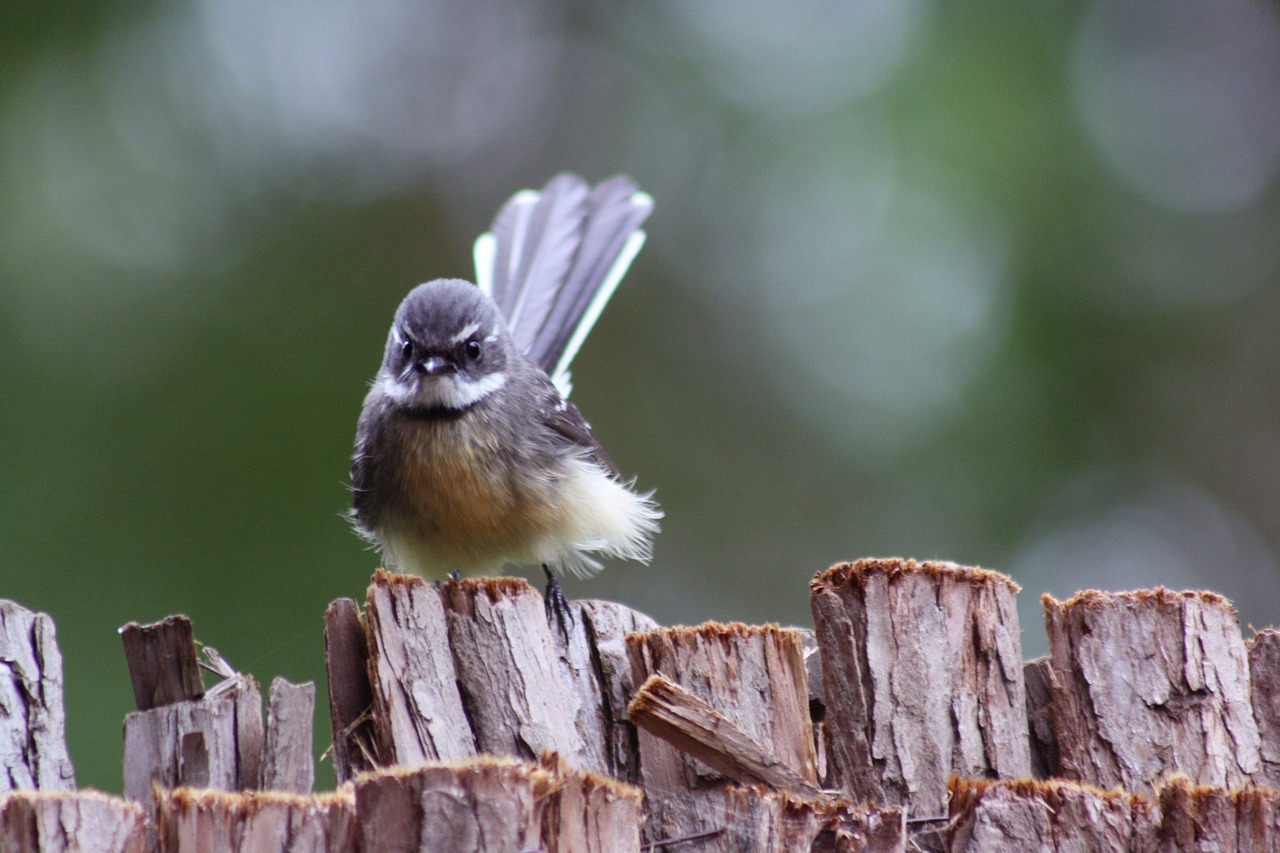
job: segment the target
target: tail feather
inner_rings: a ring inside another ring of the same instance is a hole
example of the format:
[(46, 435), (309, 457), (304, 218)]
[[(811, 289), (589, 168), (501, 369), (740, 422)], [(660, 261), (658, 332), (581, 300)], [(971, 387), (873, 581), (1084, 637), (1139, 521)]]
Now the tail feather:
[(652, 210), (652, 199), (625, 176), (616, 176), (591, 190), (581, 178), (563, 173), (552, 179), (540, 192), (524, 191), (513, 197), (496, 216), (491, 231), (478, 239), (475, 250), (479, 285), (493, 298), (508, 319), (515, 342), (567, 392), (569, 364), (645, 239), (639, 228)]

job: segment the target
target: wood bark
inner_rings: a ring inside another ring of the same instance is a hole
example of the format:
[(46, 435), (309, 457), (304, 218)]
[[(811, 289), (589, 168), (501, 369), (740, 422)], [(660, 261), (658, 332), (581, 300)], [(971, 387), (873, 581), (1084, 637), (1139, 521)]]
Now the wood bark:
[(1196, 783), (1234, 787), (1248, 783), (1262, 768), (1259, 734), (1250, 702), (1248, 659), (1234, 611), (1225, 599), (1208, 592), (1176, 592), (1160, 589), (1127, 593), (1082, 592), (1065, 602), (1043, 596), (1051, 655), (1055, 734), (1060, 753), (1061, 775), (1072, 780), (1140, 792), (1149, 791), (1161, 777), (1183, 772)]
[(0, 795), (0, 851), (49, 851), (53, 853), (353, 853), (390, 850), (540, 851), (544, 853), (624, 853), (638, 850), (643, 797), (637, 787), (579, 770), (548, 754), (535, 763), (481, 756), (462, 763), (430, 763), (368, 772), (336, 792), (314, 796), (283, 793), (153, 788), (147, 805), (155, 817), (151, 839), (143, 808), (137, 803), (92, 792), (17, 792)]
[(815, 632), (811, 629), (798, 628), (802, 642), (802, 653), (805, 664), (815, 757), (815, 769), (819, 785), (823, 788), (833, 788), (838, 786), (831, 780), (829, 763), (827, 758), (826, 717), (825, 697), (823, 693), (821, 654)]
[(558, 756), (544, 754), (539, 761), (540, 774), (535, 777), (535, 793), (540, 809), (539, 823), (542, 848), (546, 853), (611, 853), (615, 850), (626, 851), (638, 848), (643, 817), (643, 796), (640, 789), (607, 776), (581, 770), (570, 765)]
[[(809, 785), (816, 785), (817, 779), (808, 708), (808, 694), (800, 632), (775, 626), (709, 623), (695, 628), (664, 628), (628, 635), (627, 644), (634, 680), (639, 684), (658, 672), (693, 694), (757, 742), (770, 755)], [(687, 835), (734, 825), (741, 818), (740, 801), (721, 774), (646, 731), (638, 732), (642, 782), (651, 812), (645, 828), (646, 841)]]
[(62, 661), (53, 620), (45, 614), (32, 612), (11, 601), (0, 600), (0, 792), (12, 790), (60, 790), (74, 788), (74, 771), (66, 748)]
[[(265, 730), (257, 684), (236, 674), (206, 691), (194, 678), (195, 644), (183, 619), (121, 629), (139, 710), (125, 720), (125, 791), (135, 801), (57, 790), (0, 792), (0, 853), (10, 850), (337, 852), (391, 849), (558, 851), (856, 851), (1053, 849), (1280, 850), (1280, 790), (1271, 787), (1280, 775), (1280, 632), (1267, 628), (1245, 644), (1229, 602), (1207, 592), (1081, 593), (1065, 603), (1044, 597), (1051, 656), (1021, 664), (1011, 581), (994, 573), (947, 564), (867, 559), (819, 574), (810, 587), (817, 631), (715, 624), (666, 630), (619, 604), (574, 601), (565, 631), (547, 620), (541, 596), (522, 580), (497, 579), (429, 584), (402, 575), (375, 574), (363, 625), (354, 601), (335, 602), (326, 614), (326, 654), (339, 779), (356, 777), (335, 794), (250, 791), (261, 784), (308, 791), (313, 783), (310, 736), (315, 686), (273, 681)], [(74, 783), (62, 738), (61, 663), (49, 618), (0, 601), (0, 755), (7, 784)], [(991, 781), (1019, 769), (1075, 779)], [(643, 782), (649, 814), (645, 821), (640, 791), (590, 768)], [(445, 743), (462, 757), (419, 763)], [(823, 754), (843, 792), (824, 791)], [(856, 796), (901, 802), (903, 807), (855, 806)], [(379, 760), (418, 763), (378, 770)], [(961, 774), (938, 792), (947, 773)]]
[(585, 600), (569, 602), (573, 620), (566, 637), (557, 630), (552, 631), (561, 677), (569, 701), (573, 703), (575, 726), (583, 742), (581, 767), (633, 783), (639, 782), (639, 763), (635, 730), (628, 722), (627, 707), (635, 688), (624, 640), (628, 633), (651, 630), (659, 627), (651, 618), (622, 605), (606, 601)]
[(317, 796), (305, 796), (275, 792), (232, 793), (220, 791), (183, 789), (170, 791), (156, 788), (153, 806), (156, 816), (155, 853), (356, 853), (358, 832), (355, 823), (354, 798), (349, 788)]
[(139, 804), (91, 791), (25, 791), (0, 794), (0, 851), (55, 853), (145, 853), (149, 850), (144, 812)]
[(311, 792), (314, 782), (314, 763), (312, 752), (315, 687), (314, 683), (293, 684), (277, 676), (272, 682), (268, 696), (268, 708), (262, 764), (261, 789), (304, 794)]
[(440, 590), (448, 616), (448, 635), (458, 680), (475, 737), (475, 749), (486, 754), (511, 756), (531, 760), (544, 751), (555, 752), (580, 766), (585, 750), (583, 737), (576, 728), (576, 706), (561, 679), (556, 652), (541, 595), (524, 581), (508, 577), (445, 581)]
[(1261, 768), (1254, 778), (1255, 783), (1273, 787), (1280, 787), (1280, 632), (1272, 627), (1258, 632), (1247, 642), (1253, 711), (1259, 732)]
[(1181, 775), (1161, 784), (1156, 792), (1161, 816), (1157, 848), (1163, 850), (1262, 851), (1280, 850), (1280, 790), (1269, 788), (1226, 789), (1215, 786), (1197, 786)]
[(664, 740), (682, 752), (695, 758), (737, 783), (777, 789), (796, 796), (813, 798), (821, 793), (816, 786), (769, 753), (765, 746), (735, 725), (700, 698), (659, 674), (654, 674), (638, 689), (628, 709), (629, 719), (639, 728)]
[(1015, 777), (1030, 772), (1025, 697), (1015, 596), (1019, 587), (1002, 574), (947, 563), (868, 559), (834, 566), (811, 581), (810, 593), (822, 663), (827, 755), (832, 780), (858, 798), (909, 806), (914, 814), (925, 817), (943, 814), (949, 775)]
[(639, 850), (641, 795), (637, 789), (598, 775), (572, 770), (552, 757), (535, 764), (514, 759), (479, 756), (463, 763), (429, 763), (410, 768), (394, 768), (360, 776), (354, 786), (361, 850), (450, 850), (502, 853), (535, 849), (549, 853), (622, 853)]
[(1044, 779), (1057, 776), (1060, 764), (1056, 739), (1053, 733), (1053, 702), (1049, 656), (1043, 656), (1025, 663), (1023, 671), (1026, 691), (1031, 765), (1031, 775), (1037, 778)]
[[(380, 850), (540, 851), (544, 853), (623, 853), (641, 849), (639, 831), (643, 811), (640, 790), (615, 780), (577, 770), (551, 755), (535, 763), (481, 756), (458, 764), (433, 762), (415, 767), (372, 771), (336, 792), (317, 795), (154, 788), (151, 806), (156, 816), (154, 839), (149, 842), (140, 805), (93, 792), (22, 792), (0, 796), (0, 850), (93, 853), (210, 853), (353, 853)], [(798, 801), (776, 792), (724, 786), (720, 827), (695, 838), (671, 839), (659, 849), (695, 849), (699, 852), (772, 850), (820, 853), (893, 853), (905, 849), (904, 813), (899, 809), (856, 808), (848, 800)]]
[(377, 738), (373, 718), (373, 696), (370, 681), (368, 644), (355, 602), (351, 599), (339, 599), (331, 603), (325, 614), (325, 656), (331, 725), (333, 734), (333, 763), (337, 783), (343, 784), (360, 772), (378, 765)]
[(130, 799), (149, 804), (153, 783), (169, 789), (182, 786), (208, 787), (231, 791), (256, 788), (259, 783), (263, 740), (261, 698), (257, 685), (249, 676), (237, 676), (222, 683), (200, 700), (180, 702), (127, 715), (125, 722), (124, 793)]
[(468, 758), (476, 753), (476, 744), (458, 686), (458, 677), (450, 647), (449, 628), (440, 590), (413, 576), (377, 571), (369, 588), (366, 609), (366, 625), (378, 761), (384, 764), (410, 764), (432, 759), (452, 760)]
[(947, 849), (953, 853), (983, 853), (1007, 850), (1114, 850), (1155, 851), (1161, 815), (1157, 805), (1147, 798), (1065, 782), (1024, 780), (993, 782), (957, 779), (951, 783), (950, 812), (951, 818)]
[(644, 849), (681, 851), (687, 848), (702, 853), (754, 853), (758, 851), (783, 851), (797, 853), (903, 853), (907, 839), (904, 810), (897, 808), (879, 809), (856, 805), (849, 798), (797, 799), (778, 791), (722, 783), (699, 788), (697, 807), (707, 819), (707, 826), (684, 833), (662, 837), (680, 844), (662, 845), (659, 839), (651, 839)]
[[(633, 688), (624, 637), (631, 630), (654, 627), (652, 619), (610, 602), (580, 601), (570, 603), (573, 618), (566, 636), (549, 628), (541, 596), (525, 582), (514, 579), (481, 579), (430, 585), (415, 577), (379, 572), (373, 578), (366, 610), (367, 644), (345, 643), (356, 650), (341, 653), (336, 642), (330, 648), (330, 695), (336, 733), (346, 732), (358, 717), (361, 699), (342, 686), (343, 679), (371, 683), (371, 715), (377, 735), (373, 753), (384, 763), (408, 764), (427, 759), (459, 760), (481, 751), (530, 759), (545, 750), (558, 752), (586, 769), (633, 781), (639, 773), (634, 730), (626, 721), (626, 706)], [(329, 634), (336, 638), (351, 631), (338, 626), (355, 618), (354, 606), (331, 605)], [(349, 662), (338, 673), (334, 665), (358, 657), (362, 648), (368, 652), (368, 680)], [(353, 750), (348, 746), (344, 756), (335, 749), (335, 764), (346, 765)]]
[(199, 668), (192, 624), (186, 616), (176, 615), (149, 625), (130, 623), (119, 629), (134, 692), (136, 708), (141, 711), (182, 701), (199, 699), (205, 694)]
[(1280, 790), (1268, 788), (1231, 789), (1194, 785), (1184, 776), (1175, 776), (1158, 783), (1152, 794), (1107, 790), (1071, 782), (1022, 780), (995, 782), (955, 779), (951, 786), (951, 819), (947, 849), (955, 853), (1003, 850), (1261, 851), (1280, 849)]

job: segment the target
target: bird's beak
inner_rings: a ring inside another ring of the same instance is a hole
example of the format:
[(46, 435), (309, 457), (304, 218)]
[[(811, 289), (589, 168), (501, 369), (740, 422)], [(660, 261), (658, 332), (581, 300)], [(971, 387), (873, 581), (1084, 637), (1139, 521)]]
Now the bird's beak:
[(417, 362), (415, 366), (418, 372), (430, 376), (436, 376), (454, 372), (456, 368), (452, 360), (438, 355), (431, 355)]

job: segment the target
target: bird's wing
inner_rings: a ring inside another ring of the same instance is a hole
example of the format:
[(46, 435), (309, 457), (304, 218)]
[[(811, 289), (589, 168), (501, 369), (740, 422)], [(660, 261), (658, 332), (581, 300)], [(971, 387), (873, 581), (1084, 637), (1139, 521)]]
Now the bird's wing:
[(524, 190), (511, 198), (495, 217), (491, 230), (476, 240), (475, 253), (478, 286), (494, 299), (508, 321), (515, 343), (551, 377), (563, 394), (570, 392), (569, 365), (645, 240), (644, 232), (638, 229), (652, 210), (653, 200), (625, 176), (617, 176), (591, 189), (580, 177), (561, 173), (539, 191)]
[(590, 425), (585, 419), (578, 408), (566, 398), (554, 384), (548, 382), (542, 392), (542, 422), (569, 445), (585, 452), (586, 456), (596, 462), (601, 468), (620, 479), (622, 474), (596, 438)]

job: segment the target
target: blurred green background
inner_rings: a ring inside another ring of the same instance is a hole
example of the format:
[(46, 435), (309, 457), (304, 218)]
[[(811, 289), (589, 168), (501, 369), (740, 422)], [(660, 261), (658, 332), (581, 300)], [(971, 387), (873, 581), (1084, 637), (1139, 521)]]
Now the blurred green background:
[(567, 592), (623, 601), (668, 624), (733, 619), (809, 624), (806, 581), (834, 561), (875, 554), (951, 559), (1010, 572), (1022, 585), (1025, 654), (1044, 651), (1038, 596), (1087, 588), (1210, 587), (1234, 599), (1246, 624), (1267, 625), (1280, 613), (1280, 188), (1280, 14), (1271, 2), (1170, 0), (1164, 3), (718, 2), (683, 3), (287, 2), (57, 2), (6, 9), (0, 68), (0, 595), (54, 615), (65, 659), (70, 745), (80, 784), (120, 790), (120, 722), (132, 703), (116, 627), (185, 611), (202, 639), (258, 678), (323, 679), (321, 613), (333, 597), (361, 596), (376, 561), (342, 520), (353, 425), (398, 300), (420, 280), (471, 275), (471, 243), (507, 195), (569, 169), (595, 180), (626, 171), (657, 199), (647, 246), (575, 364), (575, 398), (620, 466), (656, 491), (668, 515), (652, 566), (618, 565)]

